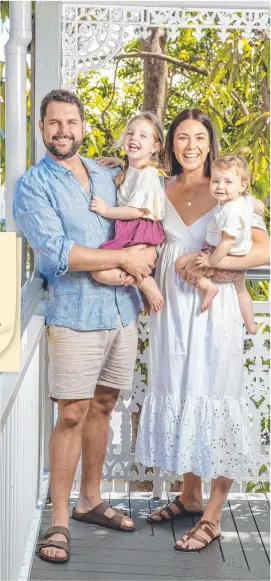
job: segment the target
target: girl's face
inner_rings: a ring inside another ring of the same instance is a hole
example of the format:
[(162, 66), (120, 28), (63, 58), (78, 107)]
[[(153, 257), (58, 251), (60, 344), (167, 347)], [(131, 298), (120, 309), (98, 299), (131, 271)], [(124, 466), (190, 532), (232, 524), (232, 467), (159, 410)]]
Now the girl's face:
[(194, 171), (204, 167), (207, 156), (210, 151), (210, 142), (207, 128), (199, 121), (191, 119), (188, 119), (181, 122), (177, 127), (174, 134), (173, 143), (173, 151), (175, 154), (177, 160), (181, 165), (184, 172)]
[(240, 197), (246, 188), (247, 184), (241, 180), (241, 179), (234, 170), (228, 169), (222, 169), (216, 166), (211, 173), (211, 185), (210, 183), (211, 193), (212, 197), (217, 200), (222, 204), (236, 199)]
[(144, 165), (159, 148), (159, 143), (156, 142), (153, 125), (143, 118), (139, 118), (131, 122), (128, 126), (124, 139), (124, 148), (125, 152), (128, 157), (130, 166), (138, 168), (143, 167)]

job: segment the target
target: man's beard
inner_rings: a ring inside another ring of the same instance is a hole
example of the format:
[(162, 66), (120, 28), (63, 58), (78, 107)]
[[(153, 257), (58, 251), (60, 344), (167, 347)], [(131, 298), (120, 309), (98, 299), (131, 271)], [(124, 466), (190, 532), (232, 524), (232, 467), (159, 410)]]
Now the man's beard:
[[(50, 142), (46, 142), (43, 136), (43, 140), (44, 144), (47, 150), (55, 157), (60, 160), (65, 160), (70, 158), (73, 157), (78, 150), (82, 142), (82, 139), (78, 141), (76, 141), (72, 135), (55, 135)], [(65, 153), (61, 153), (58, 148), (57, 143), (57, 138), (61, 138), (59, 137), (64, 138), (72, 140), (70, 146), (67, 152)]]

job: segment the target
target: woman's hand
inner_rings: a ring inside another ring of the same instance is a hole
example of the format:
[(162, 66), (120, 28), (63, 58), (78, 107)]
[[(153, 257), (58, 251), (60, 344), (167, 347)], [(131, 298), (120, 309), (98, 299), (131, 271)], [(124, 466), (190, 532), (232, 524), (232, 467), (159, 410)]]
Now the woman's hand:
[[(208, 269), (204, 267), (199, 267), (196, 263), (197, 258), (199, 257), (199, 253), (198, 252), (197, 256), (193, 256), (187, 260), (186, 264), (181, 268), (183, 268), (182, 273), (182, 279), (187, 282), (193, 285), (197, 288), (199, 287), (199, 282), (201, 277), (205, 275)], [(176, 271), (178, 272), (177, 268), (177, 264), (176, 267)]]
[(124, 165), (122, 160), (117, 157), (111, 157), (99, 156), (101, 157), (94, 158), (98, 165), (105, 166), (107, 166), (111, 168), (121, 167), (123, 170)]

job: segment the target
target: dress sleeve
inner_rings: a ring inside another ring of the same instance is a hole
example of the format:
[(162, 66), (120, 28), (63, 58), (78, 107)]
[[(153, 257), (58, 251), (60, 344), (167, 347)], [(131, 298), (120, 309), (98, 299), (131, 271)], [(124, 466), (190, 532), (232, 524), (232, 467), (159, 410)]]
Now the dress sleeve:
[(252, 221), (252, 225), (251, 223), (252, 228), (258, 228), (263, 230), (266, 231), (267, 229), (266, 227), (263, 219), (262, 216), (259, 215), (255, 213), (253, 215)]
[(137, 178), (134, 189), (130, 194), (127, 203), (128, 206), (144, 209), (144, 216), (147, 217), (149, 216), (156, 220), (160, 220), (164, 217), (165, 195), (164, 189), (159, 177), (158, 170), (152, 167), (147, 167), (140, 171)]
[(216, 215), (215, 219), (218, 231), (220, 234), (224, 232), (233, 237), (237, 239), (242, 229), (243, 229), (244, 223), (242, 216), (238, 212), (234, 212), (232, 207), (230, 203), (224, 206), (223, 210)]

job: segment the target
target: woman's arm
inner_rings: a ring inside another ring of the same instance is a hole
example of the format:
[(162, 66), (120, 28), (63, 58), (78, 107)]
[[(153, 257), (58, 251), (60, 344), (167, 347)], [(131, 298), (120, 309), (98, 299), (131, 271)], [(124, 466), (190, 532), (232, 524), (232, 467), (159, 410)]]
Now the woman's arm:
[(201, 255), (195, 259), (196, 264), (201, 267), (217, 267), (218, 263), (219, 265), (223, 259), (228, 255), (234, 244), (235, 238), (227, 233), (223, 231), (221, 235), (221, 240), (217, 246), (213, 254), (201, 253)]
[[(252, 248), (248, 254), (244, 256), (226, 256), (216, 267), (229, 270), (242, 270), (259, 266), (270, 264), (270, 247), (268, 234), (263, 230), (259, 228), (252, 228), (252, 236), (253, 244)], [(191, 257), (184, 266), (183, 280), (194, 283), (196, 287), (200, 278), (206, 274), (206, 268), (197, 267), (196, 262), (195, 264), (196, 257)]]
[(270, 264), (270, 242), (268, 234), (264, 230), (257, 228), (252, 228), (252, 238), (253, 244), (252, 248), (248, 254), (244, 256), (228, 256), (218, 263), (217, 268), (220, 268), (228, 270), (232, 269), (236, 270), (240, 270)]

